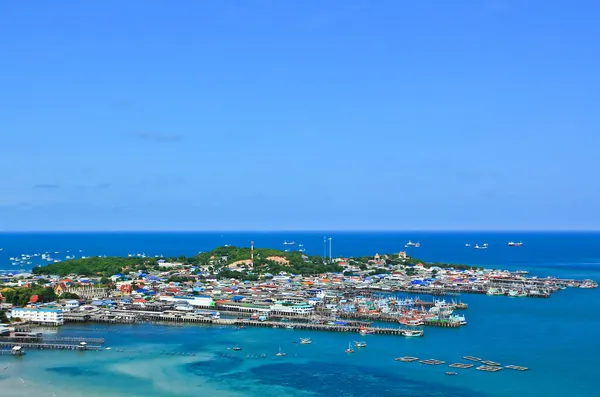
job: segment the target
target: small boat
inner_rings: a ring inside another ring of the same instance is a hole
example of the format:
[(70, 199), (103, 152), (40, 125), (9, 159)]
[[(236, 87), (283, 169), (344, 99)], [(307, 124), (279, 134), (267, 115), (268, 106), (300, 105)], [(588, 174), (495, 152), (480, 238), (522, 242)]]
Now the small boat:
[(488, 248), (488, 244), (484, 244), (481, 246), (480, 247), (477, 243), (474, 248), (475, 249), (481, 250), (486, 249)]
[(290, 325), (286, 325), (285, 328), (288, 329), (294, 329), (294, 326)]
[(508, 244), (508, 246), (515, 247), (519, 247), (523, 245), (523, 243), (521, 242), (516, 242), (510, 241)]
[(420, 243), (419, 242), (413, 243), (410, 239), (405, 245), (405, 247), (420, 247)]
[(300, 338), (300, 344), (311, 344), (312, 342), (310, 338)]
[(471, 244), (467, 243), (466, 242), (465, 247), (471, 247)]
[(367, 347), (367, 342), (361, 341), (356, 341), (354, 342), (356, 347), (358, 348)]
[(458, 373), (449, 371), (444, 374), (451, 376), (458, 375), (456, 374)]
[(348, 346), (348, 348), (344, 351), (347, 353), (352, 353), (356, 352), (352, 349), (350, 342)]
[(242, 348), (236, 345), (232, 350), (238, 351), (242, 350)]
[(281, 348), (279, 345), (279, 350), (277, 354), (276, 352), (276, 356), (286, 356), (286, 353), (282, 352)]

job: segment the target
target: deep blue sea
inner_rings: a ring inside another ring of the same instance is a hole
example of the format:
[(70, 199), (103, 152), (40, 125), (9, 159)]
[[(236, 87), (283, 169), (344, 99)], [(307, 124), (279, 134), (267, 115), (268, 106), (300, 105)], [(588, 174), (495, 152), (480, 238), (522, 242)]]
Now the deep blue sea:
[[(235, 329), (226, 327), (139, 325), (128, 326), (68, 325), (56, 332), (66, 335), (105, 337), (112, 350), (99, 352), (48, 352), (30, 351), (22, 358), (0, 356), (0, 388), (3, 396), (65, 395), (74, 396), (113, 396), (124, 392), (132, 396), (412, 396), (599, 396), (596, 359), (600, 356), (600, 290), (566, 289), (555, 294), (549, 299), (536, 299), (464, 295), (460, 298), (470, 305), (465, 312), (469, 325), (458, 329), (425, 328), (425, 337), (412, 339), (390, 336), (367, 336), (368, 347), (350, 355), (343, 353), (349, 342), (359, 339), (359, 335), (276, 329)], [(407, 250), (410, 255), (426, 260), (472, 264), (479, 266), (530, 270), (534, 275), (600, 279), (600, 233), (488, 233), (396, 232), (392, 233), (324, 232), (246, 232), (240, 233), (38, 233), (0, 234), (0, 269), (13, 271), (21, 267), (11, 265), (10, 257), (49, 251), (59, 260), (68, 255), (118, 255), (137, 254), (174, 256), (192, 254), (226, 244), (247, 246), (252, 239), (258, 247), (285, 247), (282, 242), (291, 240), (304, 245), (308, 254), (323, 254), (323, 237), (332, 237), (333, 256), (371, 255)], [(392, 358), (405, 355), (459, 362), (464, 355), (473, 355), (505, 364), (523, 365), (532, 368), (527, 373), (504, 370), (497, 373), (484, 373), (473, 369), (456, 371), (459, 376), (446, 376), (447, 366), (432, 367), (417, 363), (399, 363)], [(490, 245), (488, 251), (465, 247), (465, 243)], [(408, 240), (421, 242), (420, 248), (403, 248)], [(297, 344), (300, 337), (312, 337), (313, 345)], [(194, 352), (195, 356), (162, 354), (160, 352)], [(507, 247), (507, 241), (523, 241), (523, 247)], [(284, 357), (274, 357), (280, 346), (288, 355)], [(237, 344), (244, 348), (240, 353), (227, 349)], [(267, 358), (251, 358), (266, 352)]]

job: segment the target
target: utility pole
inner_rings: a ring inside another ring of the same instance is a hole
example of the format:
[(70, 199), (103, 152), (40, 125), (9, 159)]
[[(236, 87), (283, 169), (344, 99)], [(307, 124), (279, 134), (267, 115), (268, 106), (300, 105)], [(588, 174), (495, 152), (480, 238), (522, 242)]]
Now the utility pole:
[(329, 237), (329, 259), (331, 262), (332, 258), (332, 239), (333, 238)]

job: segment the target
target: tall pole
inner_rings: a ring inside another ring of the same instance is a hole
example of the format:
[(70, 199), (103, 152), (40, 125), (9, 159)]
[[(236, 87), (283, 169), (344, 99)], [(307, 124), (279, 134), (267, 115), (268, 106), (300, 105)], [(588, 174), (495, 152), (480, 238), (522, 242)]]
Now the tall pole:
[(251, 262), (253, 265), (253, 255), (254, 245), (254, 241), (251, 241)]
[(331, 262), (332, 259), (332, 239), (333, 238), (329, 237), (329, 258)]
[(327, 257), (327, 240), (325, 236), (324, 239), (324, 249), (323, 260), (325, 261)]

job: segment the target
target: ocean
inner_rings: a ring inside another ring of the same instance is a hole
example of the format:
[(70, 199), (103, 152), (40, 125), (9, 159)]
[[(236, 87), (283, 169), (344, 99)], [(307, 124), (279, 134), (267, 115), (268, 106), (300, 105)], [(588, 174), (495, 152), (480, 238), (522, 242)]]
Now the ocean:
[[(28, 351), (22, 358), (0, 356), (0, 388), (3, 396), (61, 395), (95, 397), (113, 396), (124, 392), (132, 396), (382, 396), (526, 396), (598, 396), (596, 358), (600, 356), (600, 290), (569, 289), (555, 293), (550, 299), (465, 295), (460, 298), (470, 306), (465, 312), (468, 325), (459, 329), (425, 328), (424, 338), (309, 332), (297, 330), (218, 327), (195, 325), (180, 327), (164, 325), (68, 325), (55, 331), (61, 335), (103, 337), (112, 350), (97, 352)], [(600, 279), (600, 233), (474, 232), (449, 233), (415, 232), (366, 233), (352, 232), (259, 232), (217, 233), (0, 233), (0, 270), (17, 271), (22, 266), (12, 266), (10, 258), (24, 254), (51, 252), (58, 260), (67, 255), (120, 255), (137, 254), (174, 256), (189, 255), (225, 244), (247, 246), (253, 240), (257, 247), (284, 247), (283, 241), (293, 241), (304, 246), (308, 254), (323, 254), (323, 238), (332, 237), (333, 256), (373, 255), (405, 250), (411, 255), (425, 260), (469, 264), (478, 266), (529, 270), (534, 275)], [(457, 369), (458, 376), (447, 376), (448, 367), (396, 362), (393, 358), (406, 355), (458, 363), (465, 354), (503, 363), (531, 367), (527, 372), (505, 370), (495, 373)], [(368, 342), (368, 347), (349, 355), (343, 352), (349, 343), (360, 338)], [(488, 250), (475, 250), (467, 244), (489, 244)], [(408, 240), (420, 242), (420, 248), (403, 248)], [(312, 345), (299, 345), (299, 337), (311, 337)], [(523, 241), (523, 247), (508, 247), (507, 241)], [(280, 346), (287, 356), (275, 357)], [(237, 344), (244, 349), (238, 352), (229, 349)], [(36, 256), (24, 270), (36, 264)]]

